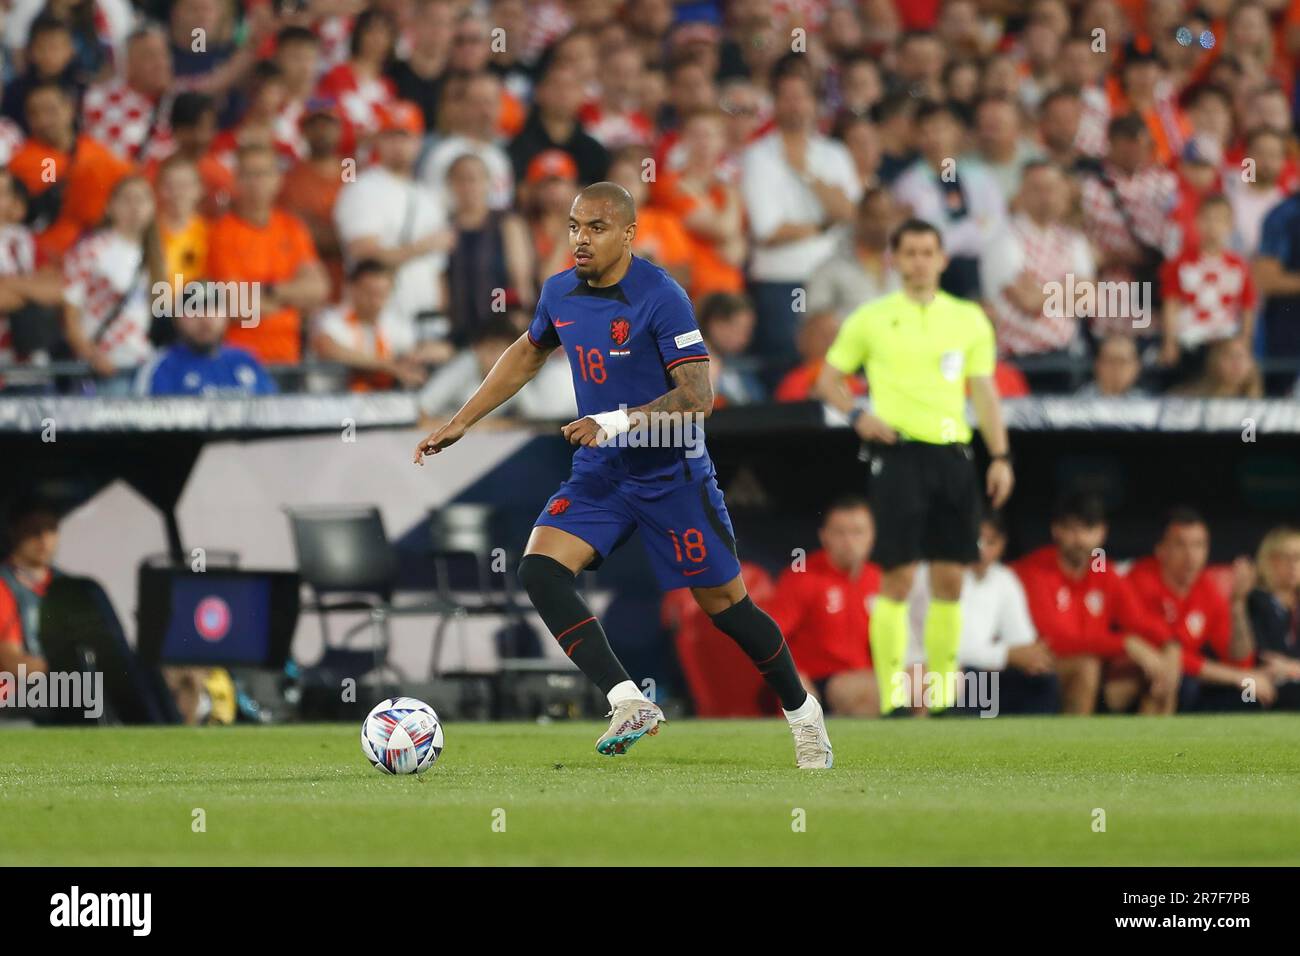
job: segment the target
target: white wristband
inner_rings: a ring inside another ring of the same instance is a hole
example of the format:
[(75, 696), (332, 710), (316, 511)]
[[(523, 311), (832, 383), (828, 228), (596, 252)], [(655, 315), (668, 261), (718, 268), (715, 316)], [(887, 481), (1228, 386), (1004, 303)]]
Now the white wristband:
[(622, 409), (618, 409), (587, 416), (597, 423), (601, 430), (602, 436), (600, 440), (602, 444), (630, 430), (631, 425), (629, 417), (626, 411)]

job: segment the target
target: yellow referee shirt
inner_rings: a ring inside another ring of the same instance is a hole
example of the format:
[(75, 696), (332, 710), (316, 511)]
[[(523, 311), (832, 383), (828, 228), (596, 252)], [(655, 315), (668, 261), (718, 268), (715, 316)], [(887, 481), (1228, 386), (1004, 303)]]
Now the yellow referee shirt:
[(928, 305), (922, 305), (898, 291), (861, 305), (846, 317), (825, 359), (831, 366), (847, 375), (866, 369), (874, 414), (902, 435), (913, 440), (935, 444), (966, 443), (972, 438), (965, 411), (966, 379), (993, 375), (995, 364), (994, 329), (978, 304), (939, 291)]

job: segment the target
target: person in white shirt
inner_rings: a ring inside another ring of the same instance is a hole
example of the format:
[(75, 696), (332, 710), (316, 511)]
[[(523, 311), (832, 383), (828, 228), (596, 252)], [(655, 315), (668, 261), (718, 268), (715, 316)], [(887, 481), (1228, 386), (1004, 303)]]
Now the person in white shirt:
[(453, 163), (463, 155), (472, 154), (478, 156), (483, 162), (488, 174), (489, 208), (496, 210), (510, 209), (514, 196), (514, 177), (509, 155), (497, 141), (497, 129), (501, 111), (502, 95), (501, 81), (493, 74), (486, 71), (472, 76), (449, 78), (440, 124), (445, 119), (447, 132), (429, 152), (421, 166), (420, 179), (442, 197), (446, 198), (448, 173)]
[(1080, 320), (1066, 310), (1050, 308), (1050, 283), (1066, 284), (1069, 274), (1080, 284), (1095, 280), (1096, 268), (1091, 248), (1084, 234), (1067, 223), (1069, 195), (1068, 179), (1056, 164), (1046, 161), (1034, 161), (1025, 167), (1018, 199), (1019, 210), (984, 250), (980, 260), (981, 287), (986, 311), (995, 324), (999, 350), (1009, 355), (1081, 354)]
[(63, 261), (64, 335), (74, 356), (89, 365), (95, 377), (96, 395), (129, 395), (137, 369), (151, 357), (154, 349), (149, 337), (154, 314), (153, 290), (164, 274), (162, 254), (154, 219), (155, 205), (152, 187), (143, 176), (127, 176), (114, 187), (106, 208), (105, 227), (80, 239)]
[(942, 289), (958, 297), (976, 298), (981, 293), (978, 266), (979, 257), (990, 241), (1001, 229), (1006, 217), (1006, 205), (999, 182), (981, 165), (972, 161), (956, 161), (964, 129), (951, 107), (944, 103), (928, 103), (917, 110), (915, 125), (922, 156), (900, 175), (894, 186), (895, 197), (909, 210), (909, 215), (935, 225), (941, 233), (943, 247), (949, 256), (949, 264), (942, 277)]
[(393, 310), (400, 320), (408, 324), (414, 337), (422, 340), (442, 338), (451, 328), (441, 313), (445, 302), (444, 280), (448, 253), (455, 241), (444, 207), (435, 192), (411, 177), (424, 125), (418, 107), (406, 101), (396, 101), (383, 106), (380, 131), (374, 141), (378, 162), (342, 188), (332, 213), (343, 248), (345, 264), (349, 270), (362, 260), (373, 259), (394, 270)]
[(1270, 127), (1260, 127), (1252, 132), (1246, 139), (1246, 156), (1253, 160), (1253, 177), (1248, 180), (1241, 175), (1223, 177), (1224, 191), (1232, 210), (1233, 226), (1232, 249), (1247, 258), (1254, 257), (1258, 251), (1264, 219), (1271, 210), (1288, 195), (1278, 184), (1287, 158), (1287, 143), (1282, 134)]
[(801, 67), (777, 65), (773, 86), (775, 130), (746, 148), (742, 158), (742, 197), (751, 234), (753, 251), (749, 268), (750, 290), (758, 315), (754, 351), (784, 367), (798, 361), (795, 336), (799, 315), (794, 295), (820, 265), (832, 257), (854, 214), (862, 189), (851, 157), (844, 145), (816, 133), (817, 105), (811, 76)]
[(346, 365), (350, 371), (349, 388), (353, 391), (387, 390), (397, 387), (415, 388), (424, 384), (428, 376), (423, 356), (417, 348), (410, 328), (395, 317), (391, 308), (392, 272), (377, 260), (361, 260), (348, 276), (347, 301), (320, 311), (314, 318), (310, 340), (313, 352), (321, 359)]
[[(1008, 541), (1000, 515), (991, 512), (982, 520), (979, 542), (980, 559), (966, 571), (961, 594), (962, 628), (958, 665), (968, 672), (998, 672), (996, 708), (998, 713), (1057, 713), (1060, 707), (1059, 688), (1052, 655), (1036, 633), (1022, 585), (1014, 572), (1000, 561)], [(919, 570), (910, 597), (911, 639), (910, 657), (913, 661), (924, 660), (922, 635), (929, 596), (927, 567)]]

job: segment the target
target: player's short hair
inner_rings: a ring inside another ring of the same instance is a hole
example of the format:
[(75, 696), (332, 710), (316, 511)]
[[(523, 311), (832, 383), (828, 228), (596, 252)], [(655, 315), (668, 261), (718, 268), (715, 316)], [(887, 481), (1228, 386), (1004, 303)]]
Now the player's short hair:
[(855, 493), (847, 493), (835, 497), (825, 506), (822, 517), (822, 525), (826, 523), (833, 513), (863, 509), (874, 519), (874, 515), (867, 499), (862, 495)]
[(365, 258), (358, 261), (348, 273), (348, 282), (356, 282), (370, 275), (382, 275), (388, 277), (392, 277), (392, 269), (376, 258)]
[(635, 204), (631, 196), (625, 188), (615, 183), (607, 181), (601, 181), (589, 185), (582, 190), (577, 198), (598, 201), (607, 201), (611, 203), (622, 220), (622, 225), (629, 225), (636, 221), (636, 213)]
[(194, 91), (186, 91), (178, 94), (173, 103), (170, 115), (170, 124), (172, 129), (195, 127), (205, 115), (217, 113), (215, 102), (212, 97), (205, 93)]
[(1171, 508), (1165, 513), (1162, 529), (1166, 534), (1172, 526), (1204, 525), (1208, 524), (1202, 514), (1195, 508), (1185, 505), (1179, 505)]
[(896, 252), (900, 247), (904, 237), (910, 234), (933, 234), (941, 249), (943, 245), (942, 235), (936, 227), (928, 221), (916, 218), (909, 218), (897, 227), (890, 239), (890, 249)]
[(1063, 495), (1056, 503), (1051, 514), (1051, 523), (1055, 524), (1076, 521), (1087, 526), (1094, 526), (1106, 523), (1106, 511), (1102, 499), (1096, 493), (1077, 491), (1073, 491)]

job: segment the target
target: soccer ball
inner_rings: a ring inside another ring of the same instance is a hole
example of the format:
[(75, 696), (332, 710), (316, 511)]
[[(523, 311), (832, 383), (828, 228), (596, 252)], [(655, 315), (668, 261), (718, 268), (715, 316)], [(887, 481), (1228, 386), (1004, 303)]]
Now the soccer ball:
[(424, 773), (437, 760), (444, 746), (444, 733), (438, 716), (429, 705), (414, 697), (387, 698), (374, 707), (364, 721), (361, 730), (361, 745), (363, 753), (373, 766), (385, 773), (396, 775)]

